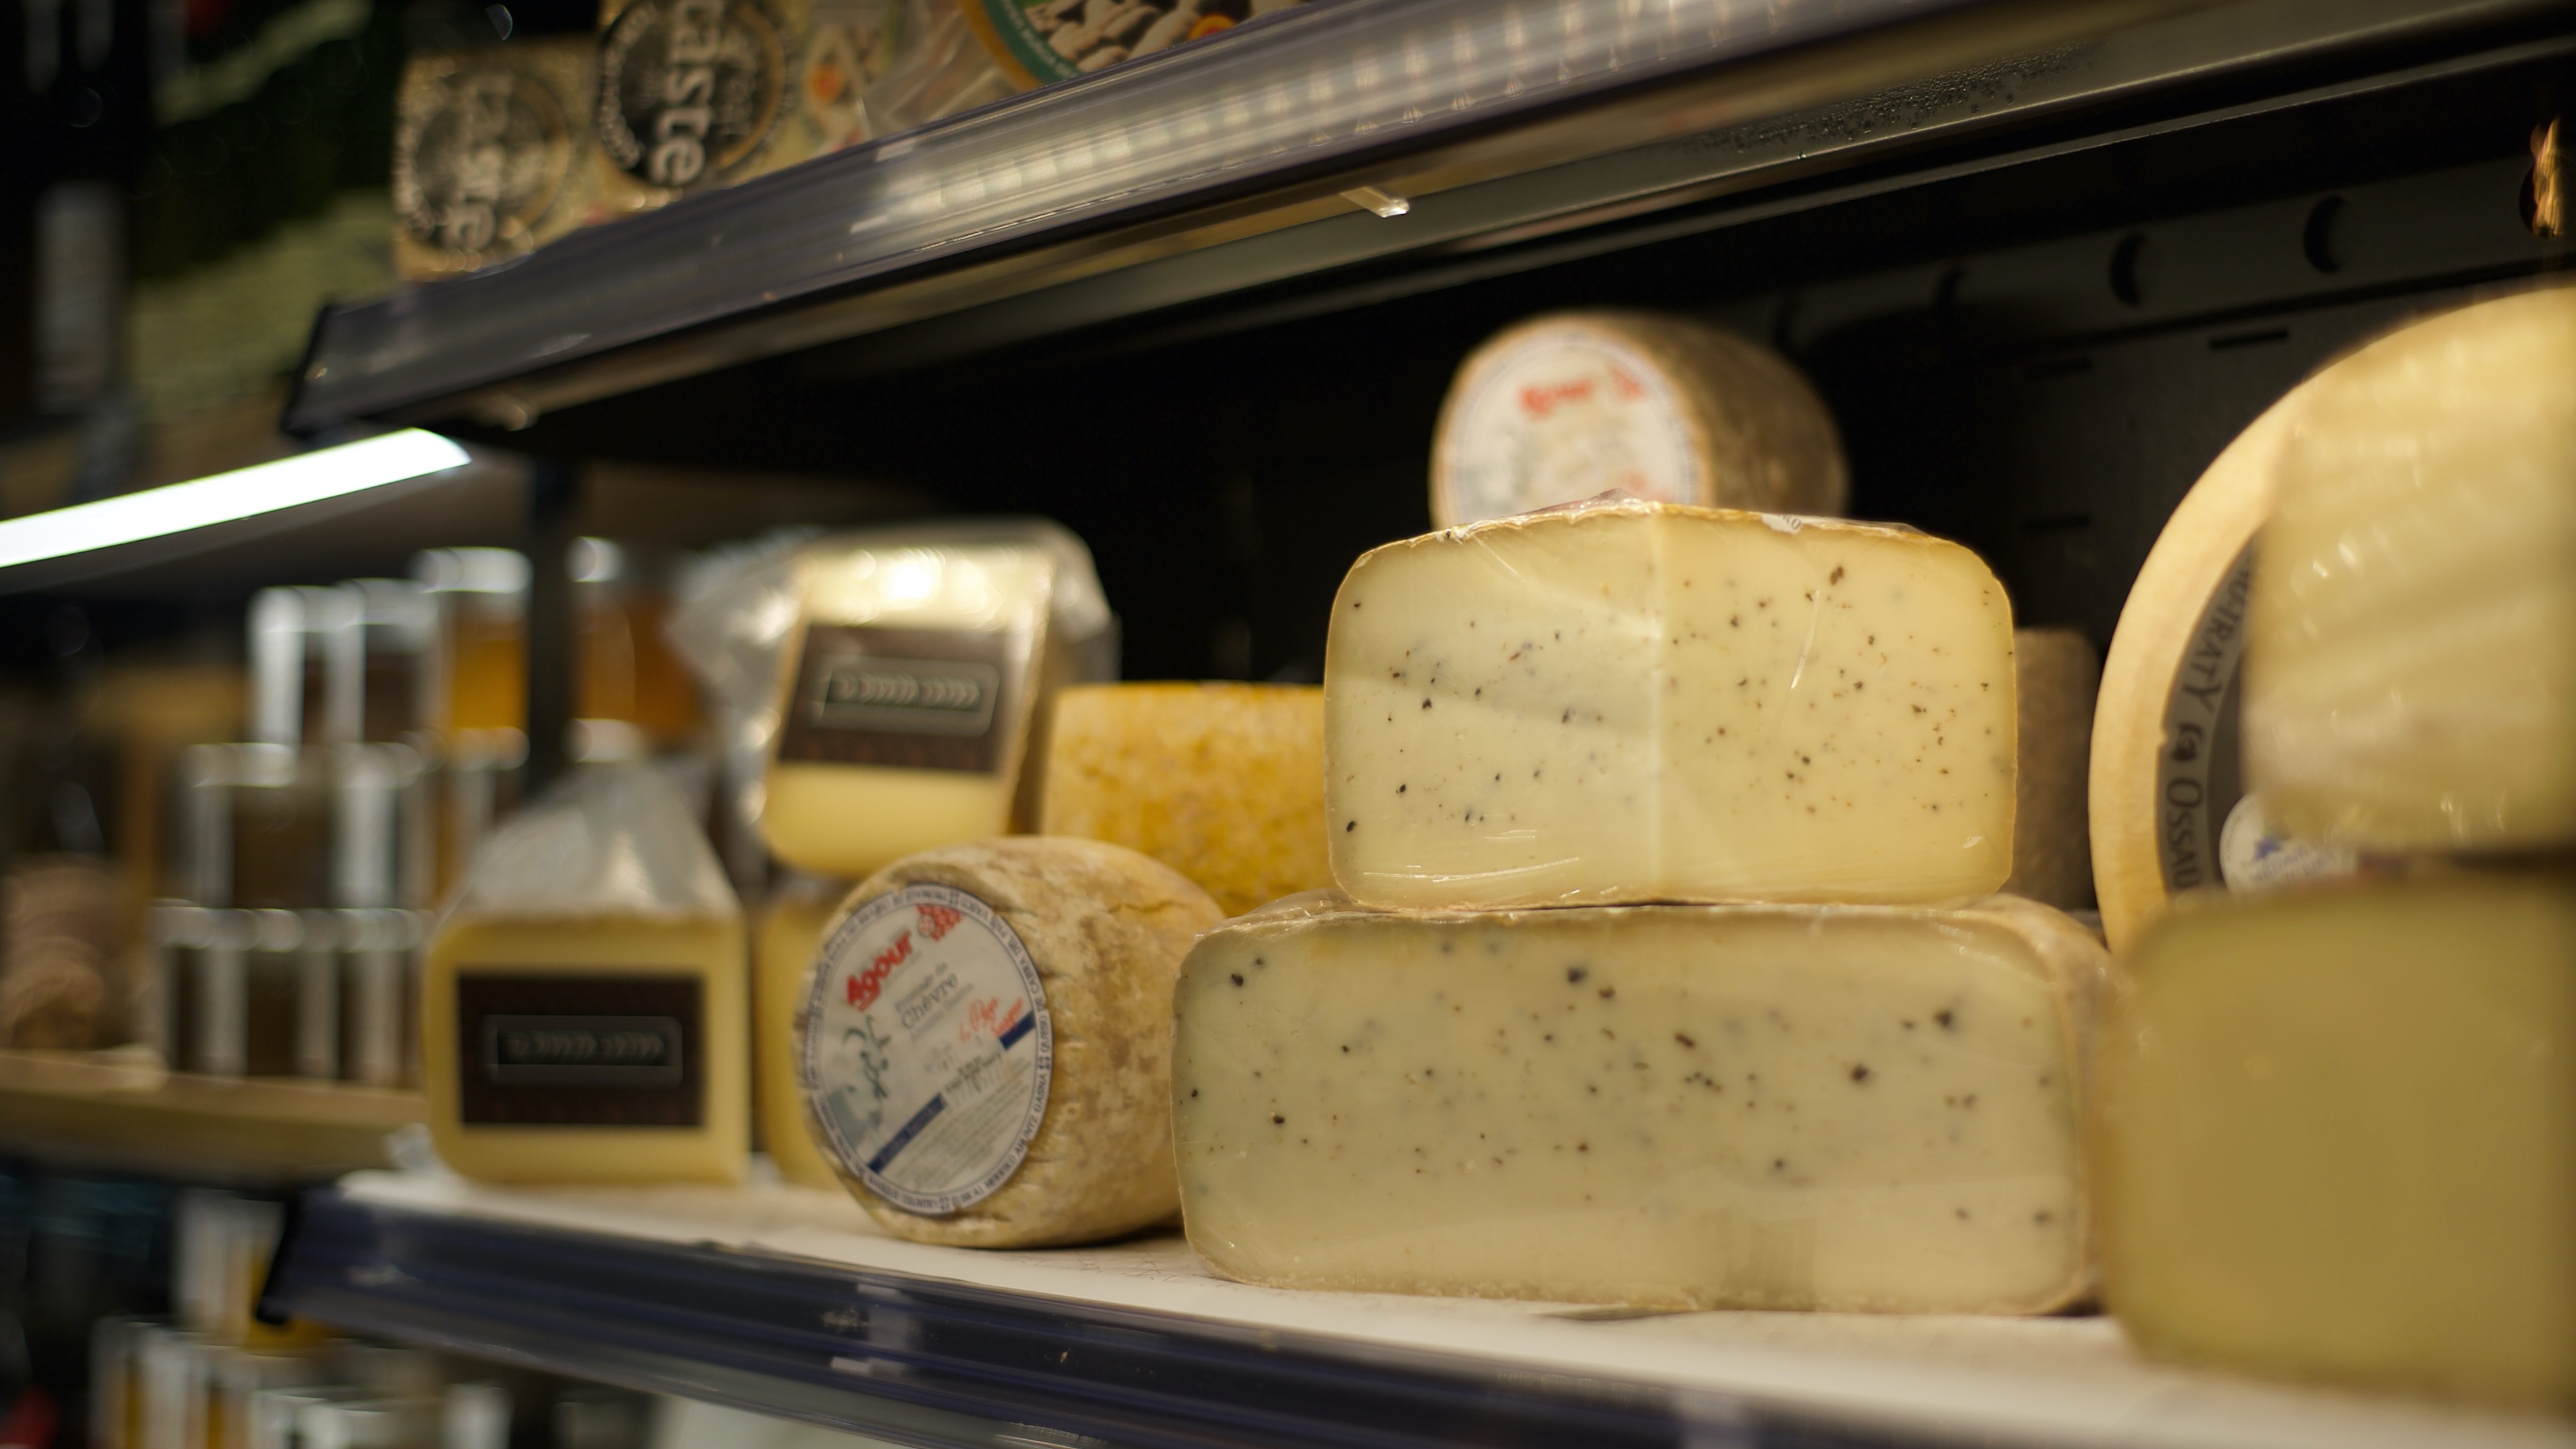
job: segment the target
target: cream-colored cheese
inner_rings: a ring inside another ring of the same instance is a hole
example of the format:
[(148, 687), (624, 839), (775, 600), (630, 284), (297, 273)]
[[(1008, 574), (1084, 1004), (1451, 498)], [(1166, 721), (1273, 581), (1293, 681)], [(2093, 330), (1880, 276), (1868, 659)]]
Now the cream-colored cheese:
[(2100, 659), (2081, 631), (2058, 627), (2016, 630), (2017, 777), (2013, 872), (2004, 890), (2052, 906), (2074, 910), (2093, 904), (2094, 894), (2087, 824), (2088, 770), (2095, 702), (2101, 679)]
[(1435, 533), (1370, 551), (1350, 571), (1335, 602), (1325, 666), (1327, 831), (1335, 882), (1359, 901), (1388, 907), (1479, 908), (1672, 899), (1927, 902), (1976, 896), (2001, 886), (2012, 867), (2015, 800), (2015, 682), (2010, 608), (2000, 583), (1970, 550), (1900, 528), (1617, 501), (1533, 514)]
[(1040, 832), (1104, 840), (1148, 854), (1201, 884), (1231, 916), (1281, 897), (1330, 885), (1323, 814), (1322, 693), (1309, 685), (1152, 683), (1087, 686), (1064, 690), (1055, 702)]
[(2123, 986), (2106, 1025), (2101, 1068), (2099, 1157), (2105, 1298), (2132, 1338), (2154, 1354), (2245, 1370), (2531, 1405), (2576, 1406), (2576, 969), (2576, 887), (2563, 877), (2453, 876), (2326, 885), (2257, 898), (2185, 898), (2123, 958)]
[(1885, 907), (1655, 906), (1475, 914), (1366, 912), (1323, 897), (1284, 903), (1206, 935), (1183, 967), (1172, 1082), (1183, 1204), (1192, 1245), (1228, 1277), (1282, 1286), (1707, 1307), (2040, 1313), (2074, 1300), (2089, 1285), (2088, 1204), (2079, 1130), (2087, 1019), (2105, 955), (2091, 936), (2059, 913), (2007, 896), (1958, 912)]
[(1512, 326), (1481, 345), (1463, 362), (1443, 406), (1434, 444), (1430, 511), (1442, 528), (1570, 502), (1613, 490), (1653, 501), (1815, 514), (1839, 514), (1848, 494), (1847, 471), (1832, 418), (1813, 389), (1786, 358), (1748, 339), (1685, 317), (1632, 311), (1584, 311), (1547, 314)]
[[(1172, 982), (1194, 936), (1223, 918), (1212, 899), (1184, 877), (1144, 855), (1100, 841), (1011, 836), (909, 856), (860, 884), (826, 933), (797, 1022), (799, 1086), (819, 1144), (860, 1205), (889, 1230), (918, 1241), (995, 1248), (1083, 1242), (1129, 1232), (1167, 1218), (1175, 1208), (1169, 1105)], [(919, 1192), (948, 1206), (910, 1208), (891, 1194)]]
[(2531, 847), (2576, 841), (2576, 382), (2576, 287), (2559, 286), (2480, 303), (2409, 325), (2331, 366), (2309, 388), (2279, 455), (2278, 498), (2258, 549), (2249, 613), (2244, 711), (2246, 770), (2272, 821), (2293, 837), (2369, 851)]

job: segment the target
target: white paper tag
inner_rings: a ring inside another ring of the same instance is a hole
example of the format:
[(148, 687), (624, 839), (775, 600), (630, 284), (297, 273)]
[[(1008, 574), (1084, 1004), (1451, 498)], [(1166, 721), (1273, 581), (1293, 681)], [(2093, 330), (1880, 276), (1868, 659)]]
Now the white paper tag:
[(1015, 932), (979, 898), (951, 886), (916, 883), (866, 903), (824, 942), (813, 974), (799, 1077), (832, 1153), (876, 1194), (913, 1213), (951, 1214), (992, 1194), (1017, 1170), (1044, 1116), (1052, 1070), (1052, 1029), (1036, 967)]

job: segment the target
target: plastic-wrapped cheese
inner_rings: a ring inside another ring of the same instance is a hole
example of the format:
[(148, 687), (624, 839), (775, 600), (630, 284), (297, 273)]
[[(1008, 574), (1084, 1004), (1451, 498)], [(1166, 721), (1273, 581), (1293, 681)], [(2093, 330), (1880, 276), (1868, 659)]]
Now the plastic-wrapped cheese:
[(1173, 1102), (1186, 1227), (1195, 1248), (1224, 1275), (1269, 1285), (1656, 1305), (1941, 1312), (2048, 1312), (2088, 1291), (2090, 1203), (2080, 1125), (2090, 1013), (2107, 957), (2091, 935), (2058, 912), (2005, 896), (1953, 911), (1887, 907), (1647, 906), (1489, 913), (1370, 912), (1324, 896), (1283, 903), (1207, 934), (1185, 964), (1176, 1004)]
[(818, 543), (802, 560), (801, 618), (784, 658), (777, 729), (770, 743), (760, 830), (775, 855), (814, 873), (857, 878), (916, 850), (1028, 828), (1036, 812), (1049, 695), (1060, 685), (1114, 673), (1114, 627), (1083, 544), (1059, 526), (1030, 519), (873, 531)]
[(1434, 533), (1371, 551), (1354, 565), (1336, 597), (1325, 666), (1327, 831), (1335, 882), (1360, 902), (1387, 907), (1481, 908), (1651, 900), (1943, 901), (1993, 892), (2011, 871), (2015, 807), (2015, 681), (2010, 608), (2000, 583), (1968, 549), (1903, 529), (1629, 501), (1591, 503)]
[(1743, 337), (1687, 318), (1626, 310), (1551, 313), (1513, 325), (1481, 345), (1462, 365), (1442, 409), (1435, 440), (1431, 492), (1434, 523), (1446, 528), (1617, 491), (1657, 501), (1808, 514), (1839, 514), (1848, 498), (1847, 471), (1832, 418), (1810, 385), (1785, 358)]
[(2576, 883), (2563, 876), (2453, 875), (2401, 881), (2331, 883), (2258, 898), (2186, 897), (2123, 957), (2123, 988), (2106, 1024), (2100, 1076), (2099, 1151), (2105, 1300), (2140, 1346), (2158, 1355), (2251, 1371), (2576, 1409), (2576, 969)]
[(2249, 613), (2244, 714), (2246, 768), (2272, 819), (2291, 836), (2370, 851), (2525, 848), (2576, 841), (2576, 384), (2576, 287), (2558, 286), (2481, 303), (2414, 323), (2335, 363), (2308, 388), (2278, 457), (2278, 495), (2258, 551)]
[(797, 1021), (797, 1076), (816, 1139), (857, 1200), (889, 1230), (920, 1241), (979, 1247), (1025, 1247), (1097, 1240), (1167, 1219), (1176, 1203), (1168, 1109), (1171, 997), (1176, 971), (1194, 936), (1222, 918), (1205, 892), (1158, 861), (1104, 842), (1055, 837), (1013, 837), (942, 848), (901, 860), (859, 885), (824, 938)]
[(1329, 886), (1322, 792), (1322, 691), (1313, 686), (1159, 683), (1088, 686), (1064, 690), (1055, 705), (1040, 831), (1110, 841), (1162, 860), (1205, 888), (1230, 916), (1280, 897)]

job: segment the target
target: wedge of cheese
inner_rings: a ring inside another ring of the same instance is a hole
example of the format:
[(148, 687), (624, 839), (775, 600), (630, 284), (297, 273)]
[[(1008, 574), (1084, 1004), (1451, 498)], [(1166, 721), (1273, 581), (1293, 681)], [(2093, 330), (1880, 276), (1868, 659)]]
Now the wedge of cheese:
[(1144, 683), (1069, 687), (1056, 699), (1039, 828), (1042, 833), (1106, 840), (1152, 856), (1196, 881), (1232, 916), (1280, 897), (1329, 886), (1323, 811), (1322, 692), (1313, 686), (1215, 683)]
[(2125, 983), (2108, 1021), (2102, 1057), (2099, 1159), (2106, 1301), (2138, 1344), (2162, 1356), (2279, 1375), (2451, 1394), (2511, 1404), (2576, 1407), (2576, 1007), (2576, 883), (2565, 877), (2454, 876), (2391, 882), (2343, 882), (2274, 895), (2185, 897), (2123, 959)]
[(1354, 564), (1335, 601), (1325, 666), (1327, 831), (1335, 882), (1360, 902), (1384, 907), (1483, 908), (1657, 900), (1944, 901), (1993, 892), (2012, 870), (2015, 800), (2015, 673), (2011, 612), (2002, 586), (1970, 550), (1900, 528), (1610, 500), (1438, 532), (1373, 550)]
[(2310, 384), (2278, 458), (2277, 500), (2257, 551), (2248, 616), (2243, 728), (2247, 772), (2272, 823), (2294, 838), (2367, 851), (2524, 848), (2576, 841), (2576, 385), (2576, 286), (2557, 286), (2481, 303), (2408, 325), (2334, 364)]
[(2089, 1203), (2079, 1126), (2090, 1007), (2108, 959), (2091, 935), (2058, 912), (2007, 896), (1955, 912), (1888, 907), (1656, 906), (1472, 914), (1370, 911), (1325, 894), (1283, 903), (1207, 934), (1186, 961), (1178, 993), (1172, 1085), (1182, 1198), (1192, 1245), (1224, 1275), (1267, 1285), (1654, 1305), (1944, 1312), (2046, 1312), (2089, 1288)]

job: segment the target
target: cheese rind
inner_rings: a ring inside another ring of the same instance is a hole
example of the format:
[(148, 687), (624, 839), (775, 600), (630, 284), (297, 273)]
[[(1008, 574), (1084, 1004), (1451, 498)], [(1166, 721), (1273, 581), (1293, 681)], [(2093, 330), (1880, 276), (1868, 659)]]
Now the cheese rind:
[(2576, 885), (2562, 877), (2460, 876), (2336, 884), (2260, 897), (2182, 901), (2129, 954), (2103, 1042), (2098, 1143), (2106, 1301), (2135, 1341), (2157, 1355), (2276, 1375), (2451, 1394), (2516, 1405), (2576, 1404), (2576, 1062)]
[(1064, 690), (1056, 700), (1039, 829), (1043, 833), (1105, 840), (1150, 855), (1198, 882), (1230, 916), (1278, 898), (1329, 886), (1322, 790), (1323, 693), (1315, 686), (1159, 683), (1086, 686)]
[[(949, 1212), (910, 1211), (869, 1187), (860, 1162), (834, 1157), (833, 1169), (869, 1214), (892, 1232), (919, 1241), (974, 1247), (1028, 1247), (1089, 1241), (1135, 1230), (1169, 1217), (1176, 1203), (1168, 1106), (1171, 994), (1177, 967), (1195, 935), (1223, 918), (1204, 891), (1164, 865), (1116, 845), (1062, 837), (1008, 837), (923, 852), (881, 870), (852, 892), (826, 935), (797, 1023), (799, 1084), (818, 1143), (836, 1143), (834, 1098), (862, 1104), (866, 1083), (844, 1074), (843, 1043), (815, 1037), (829, 1003), (877, 999), (861, 981), (878, 962), (843, 950), (846, 928), (877, 899), (923, 885), (962, 891), (999, 919), (1034, 967), (1052, 1044), (1041, 1120), (1006, 1181)], [(899, 1006), (939, 960), (925, 941), (878, 977), (884, 1000)], [(924, 1042), (917, 1061), (896, 1061), (886, 1073), (947, 1071), (942, 1044)], [(891, 1032), (893, 1054), (914, 1051), (913, 1039)]]
[(2258, 551), (2249, 612), (2244, 720), (2247, 771), (2274, 823), (2296, 838), (2370, 851), (2528, 848), (2576, 841), (2576, 386), (2576, 285), (2494, 299), (2408, 325), (2334, 364), (2311, 385), (2278, 458), (2278, 499)]
[(1278, 1286), (1710, 1307), (1972, 1312), (2048, 1312), (2087, 1291), (2089, 1202), (2078, 1135), (2088, 1022), (2105, 955), (2090, 935), (2055, 911), (2003, 896), (1959, 912), (1877, 907), (1659, 906), (1492, 913), (1371, 913), (1328, 896), (1284, 903), (1204, 936), (1185, 965), (1175, 1007), (1174, 1106), (1185, 1220), (1195, 1248), (1226, 1276)]
[(1449, 527), (1619, 491), (1647, 500), (1806, 514), (1838, 514), (1848, 499), (1847, 469), (1832, 418), (1813, 388), (1784, 357), (1745, 338), (1685, 317), (1614, 310), (1549, 313), (1509, 327), (1480, 346), (1463, 362), (1443, 405), (1434, 443), (1431, 510), (1436, 525)]
[(788, 881), (764, 906), (754, 938), (753, 983), (753, 1087), (763, 1146), (783, 1177), (799, 1185), (827, 1188), (840, 1187), (841, 1180), (811, 1136), (796, 1075), (795, 1018), (817, 949), (848, 891), (848, 884), (809, 877)]
[(2088, 771), (2095, 702), (2101, 679), (2099, 656), (2081, 632), (2067, 627), (2016, 630), (2017, 767), (2013, 870), (2005, 891), (2066, 910), (2087, 907), (2094, 898), (2087, 820)]
[(2011, 870), (2015, 803), (2015, 687), (2010, 609), (2001, 585), (1969, 550), (1903, 529), (1631, 502), (1592, 503), (1434, 533), (1374, 550), (1355, 563), (1336, 598), (1325, 667), (1327, 832), (1335, 881), (1360, 902), (1386, 907), (1483, 908), (1654, 900), (1945, 901), (1992, 892)]

